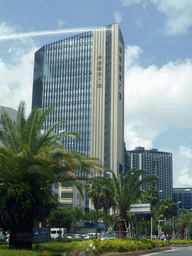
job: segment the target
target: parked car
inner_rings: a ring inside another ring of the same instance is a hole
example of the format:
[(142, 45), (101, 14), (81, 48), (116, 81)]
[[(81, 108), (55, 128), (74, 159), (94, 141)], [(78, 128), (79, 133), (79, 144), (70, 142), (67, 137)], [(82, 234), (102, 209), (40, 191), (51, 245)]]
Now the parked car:
[(82, 236), (79, 234), (74, 234), (72, 238), (75, 239), (83, 240)]
[(67, 237), (68, 239), (72, 239), (73, 238), (73, 234), (68, 234)]
[(83, 234), (81, 235), (83, 239), (90, 239), (90, 235), (89, 237), (87, 234)]
[(33, 228), (33, 242), (36, 243), (43, 243), (51, 241), (51, 237), (49, 233), (49, 230), (46, 228)]
[(101, 236), (101, 240), (112, 239), (118, 238), (117, 237), (116, 233), (109, 233), (107, 232), (105, 233)]
[(65, 233), (67, 232), (67, 229), (65, 228), (59, 228), (61, 229), (57, 228), (51, 228), (51, 239), (59, 238), (60, 233), (61, 234), (61, 238), (63, 238)]

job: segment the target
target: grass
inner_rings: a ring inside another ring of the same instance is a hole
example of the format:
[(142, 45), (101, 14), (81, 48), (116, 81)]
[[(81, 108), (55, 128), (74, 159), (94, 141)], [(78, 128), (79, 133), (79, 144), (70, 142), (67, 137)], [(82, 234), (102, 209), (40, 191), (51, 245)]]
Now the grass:
[[(57, 242), (53, 242), (38, 244), (34, 244), (32, 248), (32, 250), (17, 250), (19, 249), (10, 250), (8, 244), (1, 244), (0, 247), (0, 256), (8, 256), (6, 255), (13, 256), (60, 256), (66, 252), (66, 251), (76, 247), (79, 243), (80, 242), (73, 242), (69, 243)], [(44, 251), (44, 255), (43, 253)]]
[(32, 250), (26, 250), (22, 249), (22, 250), (17, 249), (11, 250), (9, 248), (9, 244), (5, 243), (0, 243), (0, 256), (8, 256), (6, 255), (13, 256), (61, 256), (65, 255), (65, 252), (71, 249), (78, 247), (80, 250), (84, 248), (88, 248), (92, 251), (93, 247), (96, 250), (98, 255), (111, 251), (120, 252), (139, 250), (150, 248), (158, 247), (162, 247), (167, 245), (167, 243), (162, 241), (157, 241), (159, 240), (154, 241), (149, 239), (127, 239), (121, 240), (117, 239), (105, 240), (101, 241), (100, 239), (94, 240), (84, 240), (83, 242), (77, 241), (73, 241), (69, 242), (64, 239), (60, 242), (54, 240), (48, 243), (36, 244), (33, 245)]

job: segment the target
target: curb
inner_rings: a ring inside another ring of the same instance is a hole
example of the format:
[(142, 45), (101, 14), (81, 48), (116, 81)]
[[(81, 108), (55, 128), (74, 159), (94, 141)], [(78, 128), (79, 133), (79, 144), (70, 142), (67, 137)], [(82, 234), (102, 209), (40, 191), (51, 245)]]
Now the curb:
[(171, 247), (188, 247), (192, 246), (192, 244), (170, 244)]
[(160, 247), (151, 249), (143, 250), (134, 251), (128, 252), (118, 253), (120, 252), (111, 252), (104, 254), (100, 255), (103, 256), (137, 256), (146, 254), (156, 252), (160, 252), (168, 250), (171, 250), (171, 247), (169, 246), (165, 246), (167, 247)]

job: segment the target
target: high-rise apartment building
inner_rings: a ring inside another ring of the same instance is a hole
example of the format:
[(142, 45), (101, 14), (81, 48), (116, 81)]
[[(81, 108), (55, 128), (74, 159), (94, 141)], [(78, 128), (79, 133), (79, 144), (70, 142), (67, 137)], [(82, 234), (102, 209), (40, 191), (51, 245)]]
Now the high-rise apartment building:
[(136, 147), (135, 150), (127, 151), (129, 169), (140, 169), (147, 170), (147, 174), (143, 174), (143, 178), (150, 175), (150, 176), (154, 175), (158, 177), (160, 180), (159, 182), (155, 182), (151, 185), (152, 184), (146, 184), (142, 186), (142, 189), (145, 190), (149, 187), (153, 185), (159, 192), (160, 190), (159, 197), (161, 199), (166, 199), (171, 198), (172, 200), (173, 177), (172, 170), (172, 154), (167, 152), (161, 152), (156, 149), (147, 150), (143, 147)]
[(112, 24), (112, 25), (70, 37), (44, 46), (35, 53), (35, 60), (33, 90), (32, 109), (36, 106), (41, 107), (44, 111), (48, 108), (54, 108), (43, 125), (43, 130), (47, 130), (50, 126), (59, 121), (65, 120), (68, 124), (61, 124), (54, 129), (57, 134), (60, 130), (65, 130), (65, 132), (74, 131), (78, 132), (81, 137), (80, 141), (76, 141), (71, 138), (63, 138), (62, 142), (68, 150), (75, 150), (89, 156), (99, 158), (105, 166), (107, 171), (113, 170), (117, 175), (123, 170), (124, 158), (124, 41), (118, 24)]

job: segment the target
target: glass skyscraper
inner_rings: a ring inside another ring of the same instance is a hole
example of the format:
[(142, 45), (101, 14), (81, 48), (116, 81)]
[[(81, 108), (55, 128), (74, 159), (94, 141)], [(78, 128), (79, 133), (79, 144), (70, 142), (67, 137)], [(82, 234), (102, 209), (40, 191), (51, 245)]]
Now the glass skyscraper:
[(32, 109), (36, 106), (40, 107), (44, 110), (51, 108), (55, 109), (49, 115), (43, 126), (43, 130), (47, 130), (50, 126), (59, 121), (66, 121), (66, 124), (61, 124), (53, 131), (57, 133), (62, 130), (66, 132), (75, 131), (80, 134), (81, 139), (78, 142), (71, 138), (63, 138), (62, 142), (68, 150), (75, 150), (89, 156), (99, 158), (105, 166), (107, 171), (113, 170), (118, 175), (123, 170), (124, 156), (124, 41), (118, 24), (112, 24), (112, 25), (70, 37), (44, 46), (35, 53), (35, 58), (32, 103)]

